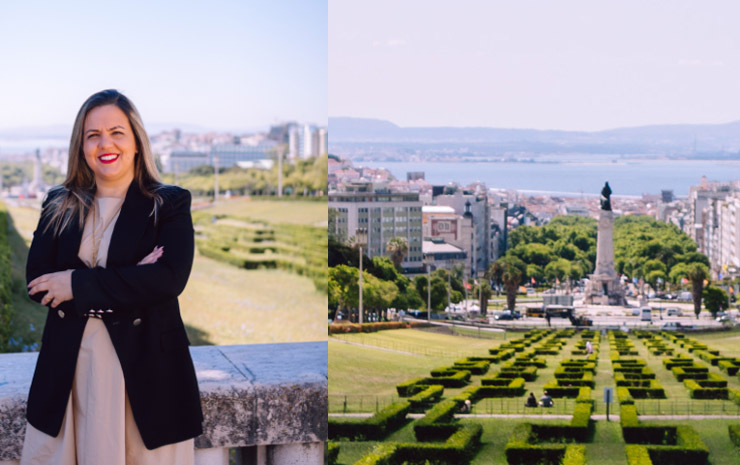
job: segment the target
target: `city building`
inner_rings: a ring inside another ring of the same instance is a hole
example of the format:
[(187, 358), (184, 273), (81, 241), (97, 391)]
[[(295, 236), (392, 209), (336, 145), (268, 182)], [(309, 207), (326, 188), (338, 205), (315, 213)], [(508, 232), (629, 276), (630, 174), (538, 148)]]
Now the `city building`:
[(491, 262), (490, 249), (491, 244), (490, 233), (490, 211), (485, 186), (473, 186), (475, 189), (464, 189), (450, 184), (439, 190), (436, 185), (433, 192), (433, 201), (435, 205), (452, 207), (455, 213), (471, 221), (470, 233), (463, 230), (463, 234), (469, 234), (471, 244), (469, 249), (464, 249), (467, 255), (467, 259), (470, 263), (470, 276), (480, 276), (486, 272)]
[[(474, 248), (472, 228), (473, 228), (472, 215), (466, 218), (456, 213), (453, 207), (431, 205), (422, 207), (422, 229), (425, 247), (429, 251), (443, 251), (449, 252), (455, 250), (448, 248), (444, 249), (441, 245), (446, 244), (461, 252), (454, 256), (445, 256), (444, 262), (449, 265), (444, 267), (449, 269), (452, 265), (463, 264), (465, 276), (471, 276), (473, 265), (470, 253)], [(424, 256), (429, 258), (425, 250)]]
[(422, 207), (418, 193), (408, 192), (393, 192), (387, 187), (387, 183), (369, 181), (364, 178), (340, 183), (336, 190), (329, 190), (329, 232), (342, 241), (352, 241), (362, 245), (368, 256), (390, 256), (386, 251), (387, 242), (396, 237), (404, 237), (408, 244), (408, 253), (401, 264), (406, 272), (423, 272), (422, 251)]

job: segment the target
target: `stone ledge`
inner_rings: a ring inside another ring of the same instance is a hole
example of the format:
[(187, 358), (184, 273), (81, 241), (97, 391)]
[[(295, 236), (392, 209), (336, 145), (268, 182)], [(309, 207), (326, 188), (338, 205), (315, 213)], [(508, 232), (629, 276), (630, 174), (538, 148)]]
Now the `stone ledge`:
[[(328, 384), (328, 350), (326, 342), (192, 347), (191, 351), (199, 383), (204, 416), (204, 434), (195, 439), (196, 448), (244, 447), (258, 445), (297, 444), (323, 442), (327, 440)], [(20, 456), (26, 423), (25, 416), (26, 400), (38, 353), (0, 354), (0, 460), (17, 460)]]

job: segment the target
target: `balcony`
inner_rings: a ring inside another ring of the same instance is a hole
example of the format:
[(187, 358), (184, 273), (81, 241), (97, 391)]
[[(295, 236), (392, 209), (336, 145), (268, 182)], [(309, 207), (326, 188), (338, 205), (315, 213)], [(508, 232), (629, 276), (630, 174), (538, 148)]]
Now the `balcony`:
[[(245, 465), (290, 465), (294, 464), (319, 465), (324, 463), (324, 444), (327, 439), (328, 383), (328, 351), (326, 342), (192, 347), (191, 351), (199, 383), (204, 416), (204, 434), (195, 439), (195, 465), (229, 465), (229, 449), (234, 449), (235, 463)], [(34, 353), (0, 354), (0, 465), (18, 465), (21, 452), (26, 422), (25, 418), (26, 400), (38, 354)]]

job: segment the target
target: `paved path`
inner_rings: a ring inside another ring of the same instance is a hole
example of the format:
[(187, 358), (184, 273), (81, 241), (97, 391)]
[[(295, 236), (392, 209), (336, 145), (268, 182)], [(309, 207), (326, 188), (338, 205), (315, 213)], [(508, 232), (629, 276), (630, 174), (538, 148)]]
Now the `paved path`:
[[(529, 415), (507, 414), (459, 414), (454, 417), (459, 418), (507, 418), (516, 419), (520, 418), (537, 419), (570, 419), (573, 415), (549, 415), (541, 414)], [(639, 420), (683, 420), (690, 419), (694, 420), (715, 419), (736, 419), (740, 421), (740, 416), (736, 415), (640, 415)], [(346, 414), (336, 413), (330, 413), (328, 417), (368, 418), (374, 414), (371, 413), (350, 413)], [(601, 421), (606, 420), (606, 414), (598, 414), (590, 416), (593, 421)], [(621, 416), (610, 413), (608, 421), (619, 421)], [(407, 418), (417, 419), (422, 418), (425, 414), (408, 414)]]

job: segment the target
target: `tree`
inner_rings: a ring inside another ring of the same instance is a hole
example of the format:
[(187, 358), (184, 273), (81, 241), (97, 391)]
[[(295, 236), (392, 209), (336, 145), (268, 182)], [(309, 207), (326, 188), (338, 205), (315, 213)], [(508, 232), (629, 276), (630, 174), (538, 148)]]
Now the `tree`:
[(485, 316), (487, 313), (487, 309), (488, 301), (492, 294), (492, 292), (489, 284), (483, 282), (480, 287), (480, 309), (481, 315)]
[(540, 266), (532, 264), (528, 264), (526, 268), (526, 276), (530, 278), (534, 278), (535, 282), (541, 282), (545, 276), (543, 270)]
[(526, 272), (526, 266), (524, 262), (518, 258), (512, 255), (505, 255), (497, 260), (489, 269), (486, 275), (488, 279), (492, 278), (502, 283), (506, 292), (507, 298), (507, 307), (511, 310), (515, 310), (516, 297), (516, 293)]
[(393, 282), (381, 280), (370, 274), (363, 275), (363, 310), (371, 310), (378, 311), (385, 320), (385, 313), (392, 302), (398, 296), (398, 288)]
[(359, 269), (344, 265), (337, 265), (339, 266), (329, 268), (328, 274), (329, 286), (328, 284), (329, 301), (336, 303), (336, 311), (358, 307), (359, 293)]
[(715, 319), (717, 314), (717, 313), (729, 307), (729, 296), (723, 289), (711, 286), (707, 286), (702, 293), (705, 306)]
[(709, 276), (709, 270), (703, 263), (697, 262), (689, 264), (687, 271), (687, 276), (692, 284), (692, 294), (694, 306), (694, 313), (698, 319), (701, 309), (702, 297), (702, 293), (704, 286), (704, 282)]
[(562, 258), (560, 258), (547, 264), (544, 270), (545, 275), (547, 279), (553, 282), (557, 280), (561, 282), (565, 281), (569, 277), (571, 270), (571, 265), (569, 261)]
[(386, 243), (386, 252), (390, 254), (390, 258), (394, 265), (399, 268), (405, 257), (408, 253), (409, 249), (408, 243), (406, 239), (402, 237), (395, 237)]

